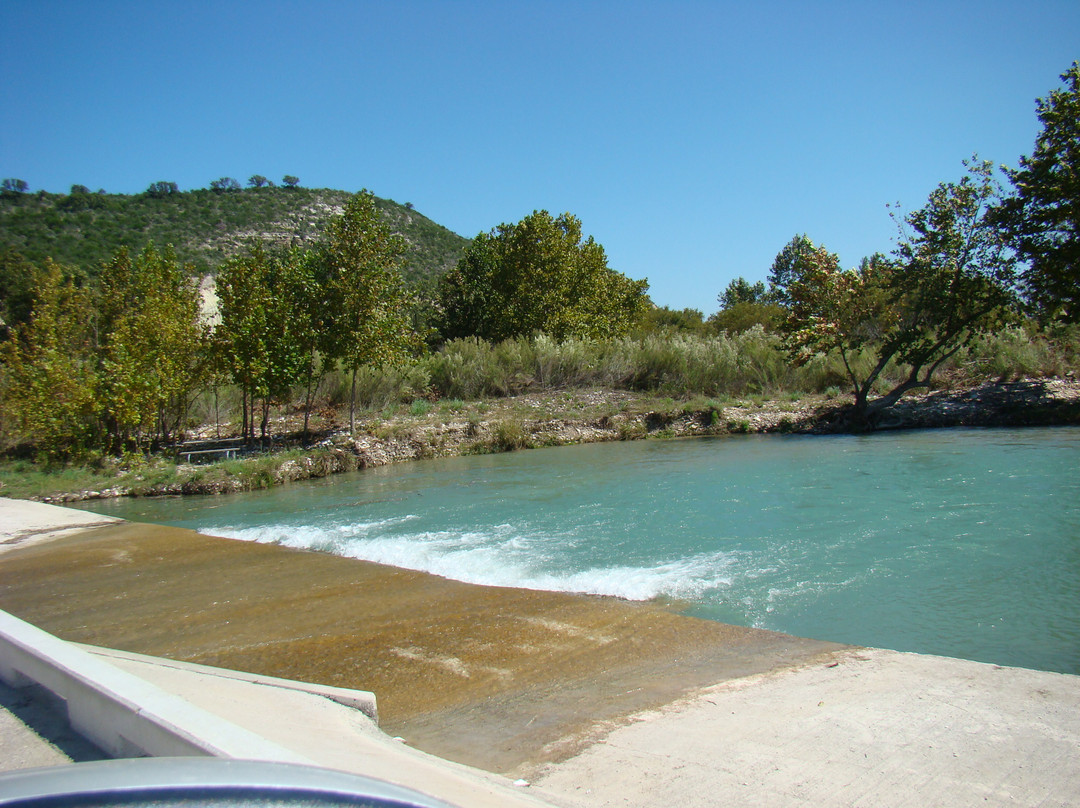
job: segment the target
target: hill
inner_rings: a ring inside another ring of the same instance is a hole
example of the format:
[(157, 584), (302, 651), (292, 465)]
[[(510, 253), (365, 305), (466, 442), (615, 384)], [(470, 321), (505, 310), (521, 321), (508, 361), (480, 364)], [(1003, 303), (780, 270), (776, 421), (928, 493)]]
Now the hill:
[[(158, 246), (172, 245), (180, 261), (193, 264), (197, 274), (215, 273), (217, 267), (255, 238), (285, 245), (310, 243), (318, 237), (329, 217), (339, 212), (350, 194), (346, 191), (292, 187), (254, 187), (234, 190), (191, 190), (128, 195), (76, 190), (71, 194), (3, 192), (0, 196), (0, 247), (10, 247), (35, 264), (48, 257), (60, 263), (79, 266), (91, 274), (122, 245), (139, 252), (149, 241)], [(377, 206), (395, 232), (399, 233), (411, 244), (403, 274), (412, 286), (425, 286), (454, 265), (468, 241), (405, 205), (377, 197)]]

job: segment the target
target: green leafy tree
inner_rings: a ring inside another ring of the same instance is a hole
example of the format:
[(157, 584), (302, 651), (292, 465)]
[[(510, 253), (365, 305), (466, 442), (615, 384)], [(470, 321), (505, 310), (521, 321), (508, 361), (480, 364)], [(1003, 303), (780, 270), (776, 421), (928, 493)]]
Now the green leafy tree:
[(741, 333), (760, 325), (765, 331), (776, 331), (785, 314), (784, 310), (766, 290), (764, 282), (758, 281), (752, 285), (741, 276), (730, 282), (718, 299), (721, 309), (710, 318), (710, 322), (717, 330), (731, 334)]
[(293, 175), (285, 175), (282, 179), (282, 184), (287, 188), (294, 188), (298, 187), (300, 182), (299, 178)]
[(304, 356), (303, 347), (295, 338), (292, 299), (296, 263), (290, 257), (270, 252), (257, 243), (245, 253), (230, 260), (221, 268), (217, 283), (221, 321), (214, 335), (242, 395), (242, 431), (248, 440), (254, 440), (257, 404), (261, 404), (260, 434), (263, 439), (268, 437), (269, 408), (273, 402), (284, 400), (299, 376)]
[(419, 339), (411, 327), (408, 311), (409, 299), (405, 291), (400, 271), (407, 246), (403, 238), (393, 233), (380, 214), (372, 194), (364, 189), (346, 203), (342, 214), (331, 221), (317, 251), (319, 270), (325, 277), (329, 340), (324, 347), (328, 356), (338, 359), (351, 374), (350, 411), (350, 429), (355, 431), (355, 398), (357, 374), (361, 366), (386, 364), (402, 361), (419, 346)]
[(177, 183), (168, 181), (158, 181), (151, 184), (145, 192), (147, 196), (155, 198), (162, 198), (179, 192)]
[(722, 294), (717, 298), (721, 308), (728, 309), (740, 303), (749, 303), (754, 304), (763, 302), (766, 296), (766, 290), (764, 282), (759, 281), (751, 285), (744, 277), (740, 276), (730, 282)]
[(50, 460), (65, 460), (82, 455), (94, 445), (99, 431), (98, 406), (98, 382), (92, 323), (87, 313), (94, 308), (89, 290), (75, 283), (72, 274), (48, 260), (35, 279), (32, 310), (28, 320), (14, 327), (10, 339), (0, 345), (0, 358), (6, 375), (4, 413), (13, 420), (20, 436), (32, 442), (40, 456)]
[[(788, 350), (796, 363), (802, 364), (818, 354), (839, 351), (854, 393), (853, 423), (858, 427), (872, 428), (879, 413), (913, 389), (927, 388), (940, 365), (978, 335), (992, 331), (1002, 322), (1015, 298), (1016, 261), (989, 213), (1002, 194), (989, 163), (972, 161), (966, 176), (958, 183), (944, 183), (932, 192), (926, 206), (906, 216), (893, 262), (874, 256), (855, 271), (841, 271), (835, 256), (819, 246), (801, 260), (797, 273), (789, 285), (790, 313), (785, 326)], [(894, 362), (907, 369), (904, 378), (876, 399), (870, 398), (887, 365)], [(870, 355), (869, 365), (860, 361), (864, 352)]]
[(803, 233), (792, 238), (776, 256), (768, 274), (769, 287), (768, 294), (771, 301), (786, 307), (792, 302), (788, 291), (791, 284), (802, 275), (807, 268), (807, 262), (811, 260), (818, 247)]
[(1021, 257), (1030, 263), (1023, 276), (1027, 295), (1047, 317), (1058, 317), (1071, 322), (1080, 322), (1080, 63), (1075, 62), (1061, 77), (1066, 86), (1037, 101), (1037, 115), (1043, 126), (1030, 157), (1021, 157), (1019, 169), (1006, 170), (1016, 195), (1002, 203), (999, 217), (1010, 240)]
[(210, 182), (210, 189), (217, 192), (236, 191), (241, 189), (241, 185), (236, 179), (229, 177), (224, 177)]
[(7, 337), (9, 329), (28, 321), (32, 311), (37, 280), (37, 269), (15, 250), (6, 246), (0, 246), (0, 341)]
[(455, 268), (441, 279), (439, 295), (443, 316), (441, 335), (447, 339), (473, 335), (494, 341), (542, 332), (555, 338), (616, 336), (626, 334), (648, 308), (647, 281), (634, 281), (608, 267), (604, 249), (590, 237), (583, 239), (580, 220), (566, 212), (555, 219), (547, 211), (538, 211), (513, 224), (504, 224), (474, 239)]
[(285, 326), (288, 330), (296, 352), (297, 380), (304, 385), (304, 437), (308, 437), (310, 417), (315, 395), (322, 377), (334, 363), (335, 335), (332, 319), (334, 308), (333, 301), (335, 292), (326, 266), (319, 261), (316, 254), (295, 249), (282, 256), (285, 268), (282, 292), (287, 313)]
[(703, 335), (710, 329), (705, 322), (703, 313), (699, 310), (691, 308), (676, 310), (667, 307), (649, 306), (639, 319), (635, 333), (647, 334), (656, 333), (665, 333), (669, 334), (686, 333)]
[(6, 192), (24, 194), (29, 190), (29, 186), (27, 182), (21, 179), (11, 178), (5, 178), (0, 185), (0, 190)]
[(270, 183), (264, 175), (253, 175), (248, 180), (248, 185), (257, 188), (266, 186)]
[(197, 385), (201, 382), (205, 357), (203, 332), (199, 324), (199, 303), (197, 287), (169, 249), (159, 253), (151, 243), (134, 260), (124, 247), (100, 270), (97, 306), (97, 333), (102, 415), (110, 437), (111, 449), (120, 452), (131, 444), (148, 449), (148, 442), (168, 439), (179, 431)]

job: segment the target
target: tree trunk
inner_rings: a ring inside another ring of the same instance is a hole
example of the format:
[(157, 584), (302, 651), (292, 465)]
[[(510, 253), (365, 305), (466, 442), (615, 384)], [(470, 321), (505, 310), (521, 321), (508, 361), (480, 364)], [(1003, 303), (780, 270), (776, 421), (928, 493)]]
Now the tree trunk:
[(309, 418), (313, 400), (313, 392), (312, 390), (315, 373), (315, 363), (316, 359), (313, 350), (308, 358), (304, 412), (304, 420), (302, 438), (303, 442), (307, 444), (309, 440)]
[(248, 389), (246, 384), (241, 384), (242, 392), (242, 435), (245, 442), (247, 442), (248, 436)]
[(350, 435), (355, 434), (355, 411), (356, 387), (358, 367), (354, 366), (352, 370), (352, 374), (350, 398)]
[(260, 427), (261, 437), (260, 435), (261, 440), (265, 443), (268, 437), (268, 430), (270, 403), (269, 397), (263, 399), (262, 404), (262, 415)]

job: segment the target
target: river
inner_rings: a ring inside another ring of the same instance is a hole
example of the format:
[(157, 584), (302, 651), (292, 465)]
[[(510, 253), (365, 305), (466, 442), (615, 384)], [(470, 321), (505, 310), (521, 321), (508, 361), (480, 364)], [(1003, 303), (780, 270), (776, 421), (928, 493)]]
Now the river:
[(128, 519), (187, 527), (212, 535), (322, 550), (476, 583), (670, 601), (688, 615), (818, 639), (1080, 674), (1080, 429), (1053, 428), (908, 431), (857, 436), (751, 436), (598, 444), (399, 464), (250, 494), (210, 497), (99, 501), (82, 507)]

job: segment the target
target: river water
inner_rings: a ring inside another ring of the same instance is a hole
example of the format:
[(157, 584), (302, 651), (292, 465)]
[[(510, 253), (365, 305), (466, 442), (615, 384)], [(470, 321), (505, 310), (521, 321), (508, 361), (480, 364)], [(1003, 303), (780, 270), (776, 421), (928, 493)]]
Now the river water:
[(210, 497), (103, 501), (87, 507), (128, 519), (175, 525), (221, 536), (321, 550), (482, 584), (671, 600), (686, 614), (807, 637), (1080, 674), (1080, 430), (1070, 428), (911, 431), (860, 436), (752, 436), (599, 444), (400, 464), (251, 494)]

